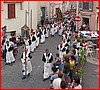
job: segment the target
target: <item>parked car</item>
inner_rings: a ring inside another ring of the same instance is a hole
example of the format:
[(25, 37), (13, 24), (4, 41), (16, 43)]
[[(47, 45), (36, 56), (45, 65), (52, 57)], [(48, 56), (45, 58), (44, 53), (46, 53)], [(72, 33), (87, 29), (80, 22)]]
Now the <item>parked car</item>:
[(99, 36), (97, 32), (95, 31), (79, 31), (79, 32), (83, 37), (84, 38), (98, 38)]

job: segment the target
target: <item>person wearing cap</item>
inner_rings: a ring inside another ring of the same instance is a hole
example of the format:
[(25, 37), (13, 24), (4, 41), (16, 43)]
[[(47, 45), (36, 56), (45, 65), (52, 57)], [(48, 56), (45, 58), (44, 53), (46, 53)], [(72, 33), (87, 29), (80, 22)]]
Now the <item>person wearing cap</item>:
[(6, 65), (9, 64), (10, 64), (15, 61), (15, 59), (13, 55), (13, 48), (11, 44), (10, 45), (9, 41), (6, 41), (5, 52), (6, 50)]
[(44, 71), (43, 76), (44, 80), (42, 81), (44, 81), (50, 77), (51, 71), (51, 64), (53, 60), (53, 57), (52, 52), (51, 54), (47, 48), (43, 54), (42, 60), (44, 63), (44, 68), (43, 73)]
[(22, 54), (21, 56), (22, 68), (23, 78), (21, 79), (25, 79), (27, 77), (25, 76), (30, 76), (30, 74), (32, 71), (31, 59), (32, 57), (28, 51), (28, 49), (26, 47), (25, 50)]

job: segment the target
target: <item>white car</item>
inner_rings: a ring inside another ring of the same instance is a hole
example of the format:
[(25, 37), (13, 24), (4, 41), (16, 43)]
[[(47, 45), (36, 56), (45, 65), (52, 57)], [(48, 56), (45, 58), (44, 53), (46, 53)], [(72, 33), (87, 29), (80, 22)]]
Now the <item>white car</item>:
[(85, 38), (98, 38), (99, 35), (98, 35), (96, 31), (80, 31), (79, 33)]

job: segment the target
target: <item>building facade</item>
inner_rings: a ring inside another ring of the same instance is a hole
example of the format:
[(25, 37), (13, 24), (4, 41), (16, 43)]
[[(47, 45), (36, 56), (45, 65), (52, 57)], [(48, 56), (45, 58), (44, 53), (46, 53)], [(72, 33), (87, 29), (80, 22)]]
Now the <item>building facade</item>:
[(79, 2), (79, 16), (81, 17), (81, 21), (79, 23), (79, 28), (81, 26), (83, 22), (84, 22), (89, 25), (91, 31), (95, 31), (96, 30), (97, 32), (98, 28), (98, 23), (99, 25), (98, 20), (98, 12), (96, 8), (97, 6), (98, 8), (98, 1), (91, 1), (85, 2), (87, 1), (81, 1), (83, 2)]
[(25, 24), (31, 29), (36, 30), (37, 28), (38, 21), (39, 22), (41, 21), (41, 17), (44, 17), (45, 19), (46, 15), (49, 15), (49, 2), (45, 2), (31, 1), (18, 1), (20, 2), (16, 1), (2, 1), (1, 4), (2, 5), (1, 12), (1, 26), (4, 27), (2, 26), (7, 26), (7, 32), (16, 32), (16, 35), (20, 35), (19, 34), (21, 35), (21, 29)]

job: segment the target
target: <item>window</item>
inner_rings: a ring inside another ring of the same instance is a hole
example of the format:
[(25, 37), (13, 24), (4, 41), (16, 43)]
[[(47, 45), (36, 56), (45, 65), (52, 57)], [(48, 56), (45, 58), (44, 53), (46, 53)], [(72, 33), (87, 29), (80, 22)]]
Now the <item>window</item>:
[(8, 4), (8, 19), (10, 19), (15, 18), (15, 4)]
[(93, 4), (93, 2), (89, 1), (91, 2), (79, 2), (79, 6), (80, 10), (92, 10)]

